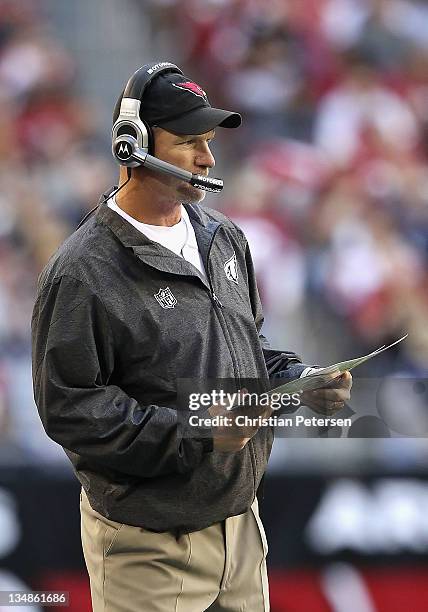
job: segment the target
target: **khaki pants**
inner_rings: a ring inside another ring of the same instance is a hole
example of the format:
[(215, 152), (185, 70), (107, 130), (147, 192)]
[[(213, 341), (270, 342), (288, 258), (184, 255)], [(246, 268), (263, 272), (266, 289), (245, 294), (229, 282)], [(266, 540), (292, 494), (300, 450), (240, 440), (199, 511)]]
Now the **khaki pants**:
[(170, 532), (156, 533), (107, 519), (92, 509), (85, 493), (82, 489), (81, 500), (82, 545), (90, 580), (93, 612), (211, 612), (269, 612), (269, 602), (266, 563), (267, 546), (265, 534), (258, 512), (257, 499), (247, 513), (227, 519), (202, 530), (177, 537)]

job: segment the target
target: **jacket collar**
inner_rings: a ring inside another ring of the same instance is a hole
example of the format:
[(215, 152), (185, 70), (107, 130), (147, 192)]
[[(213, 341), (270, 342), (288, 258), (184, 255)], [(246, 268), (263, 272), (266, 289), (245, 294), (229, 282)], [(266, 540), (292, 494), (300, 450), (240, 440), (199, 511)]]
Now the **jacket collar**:
[[(137, 257), (152, 266), (161, 270), (181, 274), (189, 274), (189, 263), (181, 259), (176, 255), (158, 243), (152, 241), (109, 207), (106, 202), (117, 187), (114, 187), (101, 196), (95, 216), (96, 221), (107, 226), (124, 246), (132, 249)], [(208, 257), (211, 244), (215, 234), (221, 223), (213, 219), (199, 206), (195, 204), (184, 204), (195, 232), (197, 242), (208, 275)], [(199, 276), (195, 267), (195, 276)]]
[[(124, 219), (108, 207), (107, 201), (110, 197), (117, 187), (113, 187), (100, 197), (95, 216), (98, 221), (108, 226), (123, 244), (128, 247), (149, 245), (154, 243), (150, 240)], [(184, 204), (187, 211), (193, 227), (197, 232), (197, 224), (210, 235), (214, 234), (220, 223), (209, 217), (205, 211), (199, 206), (195, 204)]]

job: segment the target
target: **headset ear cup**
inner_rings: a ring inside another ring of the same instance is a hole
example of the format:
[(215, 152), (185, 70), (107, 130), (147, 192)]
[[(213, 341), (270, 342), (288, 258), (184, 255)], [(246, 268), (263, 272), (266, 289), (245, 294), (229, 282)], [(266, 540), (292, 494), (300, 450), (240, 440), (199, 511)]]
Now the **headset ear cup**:
[(114, 142), (118, 136), (129, 135), (136, 139), (139, 148), (152, 155), (154, 154), (154, 135), (150, 126), (143, 120), (140, 117), (138, 123), (131, 120), (122, 121), (118, 120), (114, 125), (112, 129), (112, 142)]
[(138, 160), (130, 159), (121, 159), (116, 150), (116, 142), (117, 138), (121, 136), (128, 135), (138, 140), (136, 136), (136, 131), (133, 125), (128, 122), (119, 121), (112, 127), (112, 153), (115, 160), (122, 166), (130, 168), (135, 168), (140, 166), (141, 164)]

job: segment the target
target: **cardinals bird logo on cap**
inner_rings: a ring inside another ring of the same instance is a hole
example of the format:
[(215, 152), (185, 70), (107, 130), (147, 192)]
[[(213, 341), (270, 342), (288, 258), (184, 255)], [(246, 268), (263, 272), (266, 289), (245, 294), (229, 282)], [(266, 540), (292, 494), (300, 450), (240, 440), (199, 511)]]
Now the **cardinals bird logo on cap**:
[(173, 86), (180, 89), (186, 90), (197, 96), (207, 100), (207, 95), (205, 91), (197, 84), (193, 82), (188, 81), (188, 82), (179, 83), (177, 84), (173, 83)]

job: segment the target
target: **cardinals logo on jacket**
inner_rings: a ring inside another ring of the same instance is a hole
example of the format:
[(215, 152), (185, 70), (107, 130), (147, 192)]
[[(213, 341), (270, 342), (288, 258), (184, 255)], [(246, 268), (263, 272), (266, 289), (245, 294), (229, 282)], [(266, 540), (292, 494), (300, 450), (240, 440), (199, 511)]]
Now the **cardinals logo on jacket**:
[(180, 89), (191, 92), (193, 94), (204, 99), (206, 101), (208, 101), (206, 92), (197, 84), (193, 82), (187, 81), (189, 82), (185, 82), (176, 84), (173, 83), (173, 86)]
[(238, 274), (237, 261), (235, 252), (233, 252), (233, 255), (225, 262), (224, 266), (224, 270), (228, 279), (228, 280), (232, 281), (237, 284), (238, 284)]

